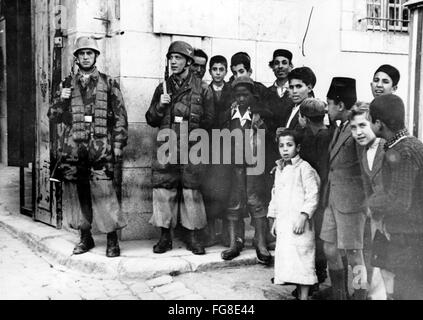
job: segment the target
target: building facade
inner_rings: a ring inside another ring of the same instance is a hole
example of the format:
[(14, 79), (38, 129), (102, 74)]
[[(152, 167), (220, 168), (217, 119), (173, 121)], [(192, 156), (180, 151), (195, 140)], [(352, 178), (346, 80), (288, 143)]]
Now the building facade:
[[(99, 68), (117, 79), (121, 86), (128, 111), (130, 126), (130, 141), (125, 151), (122, 179), (122, 197), (124, 210), (128, 215), (128, 226), (122, 233), (122, 240), (154, 238), (158, 233), (148, 223), (152, 213), (151, 162), (155, 148), (155, 131), (146, 124), (145, 116), (155, 88), (163, 80), (165, 69), (165, 56), (170, 43), (175, 40), (184, 40), (206, 51), (209, 56), (220, 54), (229, 58), (238, 51), (247, 51), (252, 58), (253, 78), (270, 86), (275, 79), (268, 65), (276, 48), (286, 48), (294, 53), (293, 63), (296, 67), (307, 66), (314, 70), (318, 79), (314, 94), (324, 100), (333, 76), (356, 77), (359, 100), (372, 101), (370, 84), (374, 71), (382, 64), (392, 64), (400, 70), (402, 76), (397, 94), (407, 101), (408, 93), (408, 55), (409, 51), (408, 10), (403, 7), (405, 1), (399, 0), (220, 0), (214, 1), (180, 0), (29, 0), (31, 6), (33, 74), (34, 78), (33, 86), (36, 132), (35, 153), (33, 162), (35, 190), (34, 210), (36, 219), (52, 224), (66, 227), (66, 217), (74, 201), (48, 180), (54, 155), (55, 128), (50, 127), (46, 116), (53, 87), (70, 72), (72, 62), (71, 51), (75, 39), (82, 35), (92, 35), (98, 38), (103, 53), (99, 60)], [(1, 147), (3, 152), (5, 142), (1, 139)], [(7, 4), (21, 1), (1, 1)], [(3, 124), (5, 116), (2, 112), (1, 119)]]

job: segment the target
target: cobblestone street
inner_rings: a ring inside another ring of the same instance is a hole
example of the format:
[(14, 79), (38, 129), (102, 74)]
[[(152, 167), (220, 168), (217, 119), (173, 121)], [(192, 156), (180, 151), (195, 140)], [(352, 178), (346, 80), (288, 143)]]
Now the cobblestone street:
[(291, 299), (290, 294), (292, 287), (283, 287), (271, 285), (270, 280), (273, 276), (273, 268), (266, 268), (260, 265), (252, 266), (242, 266), (234, 268), (213, 270), (204, 272), (189, 273), (173, 277), (169, 276), (164, 276), (147, 281), (133, 280), (116, 280), (104, 279), (68, 269), (57, 264), (53, 266), (39, 254), (34, 252), (23, 242), (0, 227), (0, 300), (279, 300)]
[(162, 277), (145, 283), (134, 280), (129, 281), (107, 280), (96, 278), (64, 268), (53, 266), (32, 251), (21, 241), (0, 228), (0, 300), (120, 300), (152, 300), (175, 299), (180, 298), (196, 300), (201, 298), (188, 289), (181, 283), (173, 282), (172, 277)]

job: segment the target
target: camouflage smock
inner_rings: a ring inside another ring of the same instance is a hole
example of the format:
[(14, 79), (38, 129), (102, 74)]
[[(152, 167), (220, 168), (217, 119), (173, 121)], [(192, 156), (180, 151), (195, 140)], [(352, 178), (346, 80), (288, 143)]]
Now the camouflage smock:
[[(73, 89), (71, 99), (60, 101), (60, 92), (58, 92), (54, 103), (49, 112), (50, 120), (56, 120), (58, 124), (62, 123), (66, 126), (58, 142), (59, 157), (61, 157), (61, 168), (65, 175), (65, 180), (74, 180), (85, 179), (90, 168), (97, 170), (105, 169), (108, 175), (113, 176), (114, 165), (117, 161), (114, 155), (114, 149), (122, 149), (126, 146), (128, 138), (128, 120), (123, 98), (118, 83), (110, 77), (95, 70), (87, 81), (83, 81), (81, 73), (68, 77), (63, 83), (72, 84)], [(92, 117), (92, 122), (83, 122), (84, 114)], [(81, 111), (74, 106), (82, 103)], [(87, 134), (84, 136), (84, 129)]]

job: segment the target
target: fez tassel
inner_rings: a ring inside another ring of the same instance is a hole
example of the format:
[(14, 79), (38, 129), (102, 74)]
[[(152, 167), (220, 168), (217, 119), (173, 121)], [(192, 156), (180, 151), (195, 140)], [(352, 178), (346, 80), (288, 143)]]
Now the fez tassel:
[(203, 309), (202, 307), (188, 307), (178, 306), (178, 304), (177, 303), (174, 307), (170, 307), (168, 313), (170, 315), (195, 315), (197, 319), (198, 318), (200, 317)]

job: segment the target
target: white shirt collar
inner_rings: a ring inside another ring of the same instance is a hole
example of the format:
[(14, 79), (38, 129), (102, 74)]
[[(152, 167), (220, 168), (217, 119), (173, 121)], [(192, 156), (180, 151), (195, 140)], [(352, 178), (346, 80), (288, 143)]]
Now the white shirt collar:
[(299, 154), (298, 154), (293, 158), (291, 159), (292, 163), (294, 166), (299, 163), (301, 159)]
[(289, 82), (286, 82), (283, 86), (283, 87), (278, 86), (277, 81), (275, 81), (274, 86), (276, 87), (277, 91), (278, 94), (280, 98), (282, 98), (289, 88)]
[[(302, 161), (302, 159), (298, 153), (294, 158), (291, 159), (292, 165), (292, 166), (296, 166), (298, 164)], [(284, 160), (282, 159), (280, 159), (276, 161), (276, 165), (277, 164), (279, 168), (283, 168)]]
[(291, 123), (298, 112), (300, 110), (301, 104), (296, 105), (294, 108), (293, 108), (290, 116), (286, 126), (288, 128), (290, 127)]
[(381, 138), (377, 138), (372, 145), (368, 148), (367, 153), (367, 159), (369, 168), (372, 172), (373, 168), (374, 162), (377, 152)]
[(244, 126), (247, 121), (252, 121), (251, 116), (251, 110), (249, 107), (243, 116), (242, 117), (238, 106), (236, 106), (232, 108), (232, 114), (233, 112), (232, 120), (239, 119), (241, 123), (241, 126)]
[(215, 85), (216, 84), (212, 84), (214, 91), (219, 92), (217, 91), (222, 91), (224, 87), (224, 84), (221, 86), (220, 87)]
[(376, 138), (372, 145), (369, 147), (367, 148), (370, 149), (377, 149), (379, 146), (381, 140), (380, 138)]

